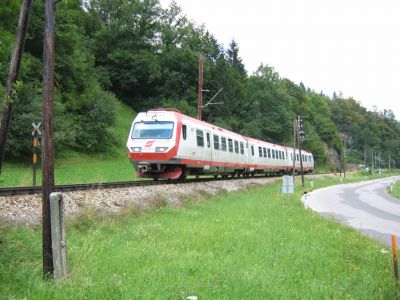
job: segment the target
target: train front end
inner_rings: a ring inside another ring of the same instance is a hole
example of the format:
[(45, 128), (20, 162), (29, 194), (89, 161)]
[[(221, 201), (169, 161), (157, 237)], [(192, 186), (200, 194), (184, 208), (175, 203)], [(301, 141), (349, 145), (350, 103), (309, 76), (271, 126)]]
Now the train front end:
[(139, 113), (133, 122), (127, 143), (128, 155), (133, 164), (137, 174), (137, 177), (154, 178), (178, 179), (182, 177), (183, 171), (176, 156), (178, 151), (181, 129), (180, 113), (174, 111), (158, 110), (149, 110), (151, 111)]

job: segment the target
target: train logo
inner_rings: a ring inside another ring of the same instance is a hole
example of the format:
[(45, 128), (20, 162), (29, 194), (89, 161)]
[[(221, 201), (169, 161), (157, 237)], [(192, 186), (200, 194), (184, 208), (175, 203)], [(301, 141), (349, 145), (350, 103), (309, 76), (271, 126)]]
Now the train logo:
[(148, 141), (147, 141), (144, 147), (145, 148), (151, 148), (154, 142), (154, 140), (150, 140)]

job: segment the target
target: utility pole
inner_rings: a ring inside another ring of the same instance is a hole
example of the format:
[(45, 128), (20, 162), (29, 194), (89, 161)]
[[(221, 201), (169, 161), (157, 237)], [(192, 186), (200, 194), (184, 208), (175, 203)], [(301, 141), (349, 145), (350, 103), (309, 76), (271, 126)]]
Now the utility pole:
[(197, 119), (201, 120), (202, 118), (202, 101), (203, 83), (203, 62), (204, 60), (203, 53), (200, 53), (199, 64), (199, 72), (198, 91), (198, 110)]
[(303, 165), (301, 149), (301, 145), (300, 130), (302, 127), (302, 121), (300, 116), (297, 116), (297, 131), (298, 147), (299, 153), (300, 167), (301, 171), (302, 187), (304, 187), (304, 174)]
[(344, 139), (342, 142), (343, 144), (343, 175), (345, 179), (346, 177), (346, 147)]
[(24, 46), (25, 36), (26, 31), (29, 18), (29, 14), (32, 2), (32, 0), (23, 0), (20, 13), (16, 35), (16, 38), (12, 54), (8, 72), (8, 76), (6, 86), (6, 90), (4, 98), (3, 110), (1, 115), (0, 128), (0, 174), (1, 176), (4, 157), (5, 147), (8, 132), (11, 120), (12, 110), (12, 101), (13, 85), (15, 82), (18, 75)]
[(374, 150), (372, 147), (371, 152), (371, 161), (372, 171), (375, 171), (374, 156)]
[(295, 167), (296, 155), (295, 151), (296, 149), (296, 145), (297, 127), (297, 116), (294, 120), (293, 127), (293, 185), (295, 182)]
[(42, 168), (43, 172), (42, 177), (42, 217), (43, 239), (43, 269), (44, 277), (52, 276), (54, 271), (53, 262), (51, 231), (50, 204), (50, 195), (54, 190), (54, 155), (53, 132), (53, 108), (54, 86), (55, 36), (55, 0), (45, 0), (44, 42), (43, 57), (44, 72), (43, 75), (43, 102), (42, 106), (43, 116), (43, 136)]
[(366, 169), (367, 155), (366, 145), (364, 145), (364, 169)]
[(379, 175), (383, 174), (382, 173), (381, 168), (381, 153), (379, 153), (378, 156), (378, 161), (379, 171)]

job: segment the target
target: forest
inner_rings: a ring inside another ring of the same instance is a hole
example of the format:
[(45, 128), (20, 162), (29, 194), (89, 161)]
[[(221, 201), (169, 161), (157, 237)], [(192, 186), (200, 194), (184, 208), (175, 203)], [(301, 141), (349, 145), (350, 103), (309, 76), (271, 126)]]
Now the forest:
[[(106, 151), (116, 141), (109, 129), (116, 121), (115, 103), (122, 101), (138, 111), (156, 107), (174, 107), (191, 116), (196, 116), (197, 110), (198, 65), (200, 52), (204, 53), (204, 89), (203, 102), (207, 102), (222, 88), (215, 100), (224, 104), (206, 107), (203, 112), (203, 120), (248, 136), (286, 145), (293, 145), (293, 121), (297, 115), (303, 116), (304, 139), (302, 147), (313, 152), (318, 165), (328, 165), (336, 169), (343, 144), (346, 149), (347, 162), (370, 165), (372, 153), (381, 155), (383, 166), (387, 167), (389, 155), (393, 166), (400, 164), (400, 124), (391, 110), (369, 111), (353, 98), (346, 99), (340, 95), (326, 95), (316, 87), (308, 87), (305, 82), (296, 83), (287, 78), (282, 78), (276, 69), (262, 61), (255, 73), (249, 75), (240, 56), (240, 41), (232, 40), (226, 50), (205, 26), (199, 26), (190, 21), (179, 6), (174, 2), (167, 8), (162, 8), (158, 0), (61, 0), (56, 3), (56, 27), (55, 142), (57, 155), (68, 149), (87, 153)], [(12, 98), (14, 108), (6, 151), (6, 159), (25, 159), (30, 153), (31, 123), (41, 121), (43, 32), (44, 6), (43, 1), (33, 1), (19, 77), (14, 87)], [(0, 9), (0, 92), (3, 96), (20, 7), (20, 0), (3, 0)]]

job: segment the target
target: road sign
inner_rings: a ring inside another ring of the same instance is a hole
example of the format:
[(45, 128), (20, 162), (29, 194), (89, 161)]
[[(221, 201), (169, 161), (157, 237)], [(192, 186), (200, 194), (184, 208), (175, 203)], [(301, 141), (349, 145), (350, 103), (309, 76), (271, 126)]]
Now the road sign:
[(282, 192), (283, 194), (294, 193), (294, 187), (293, 178), (292, 176), (284, 175), (282, 178)]

